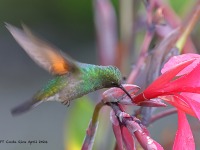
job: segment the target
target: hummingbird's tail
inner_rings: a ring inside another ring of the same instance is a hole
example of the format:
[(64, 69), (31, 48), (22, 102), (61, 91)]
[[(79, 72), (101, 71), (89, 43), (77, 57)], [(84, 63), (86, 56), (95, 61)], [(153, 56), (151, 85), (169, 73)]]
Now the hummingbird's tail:
[(26, 112), (40, 104), (42, 101), (30, 100), (31, 101), (27, 101), (16, 107), (15, 107), (11, 110), (11, 114), (14, 116), (19, 115)]

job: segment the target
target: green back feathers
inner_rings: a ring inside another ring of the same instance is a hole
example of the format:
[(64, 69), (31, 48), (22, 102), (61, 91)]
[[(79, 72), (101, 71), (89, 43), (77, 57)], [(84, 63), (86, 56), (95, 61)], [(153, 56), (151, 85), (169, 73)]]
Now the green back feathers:
[(37, 100), (41, 100), (52, 96), (58, 92), (65, 86), (66, 86), (67, 82), (65, 80), (63, 83), (63, 81), (65, 77), (66, 76), (56, 76), (54, 79), (50, 80), (46, 86), (40, 91), (36, 94), (34, 98)]

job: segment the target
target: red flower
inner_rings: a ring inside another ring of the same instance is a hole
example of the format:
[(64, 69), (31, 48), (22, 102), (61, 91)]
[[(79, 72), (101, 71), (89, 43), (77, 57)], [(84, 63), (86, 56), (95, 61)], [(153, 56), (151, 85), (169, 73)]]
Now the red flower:
[(185, 113), (189, 114), (196, 117), (200, 120), (200, 81), (199, 77), (200, 73), (200, 55), (196, 54), (182, 54), (184, 55), (175, 56), (170, 59), (164, 66), (162, 70), (162, 75), (157, 79), (150, 85), (141, 93), (133, 98), (133, 102), (138, 104), (144, 101), (149, 100), (154, 98), (158, 98), (162, 99), (166, 101), (178, 109), (178, 128), (175, 140), (173, 149), (187, 149), (195, 149), (194, 141), (191, 130), (186, 118)]
[(165, 65), (161, 71), (163, 74), (150, 85), (141, 93), (133, 98), (134, 103), (140, 103), (145, 100), (156, 98), (160, 98), (166, 101), (184, 112), (196, 117), (200, 120), (200, 112), (198, 111), (200, 107), (200, 79), (199, 81), (198, 76), (200, 73), (200, 55), (194, 54), (182, 54), (184, 55), (175, 56), (170, 59)]

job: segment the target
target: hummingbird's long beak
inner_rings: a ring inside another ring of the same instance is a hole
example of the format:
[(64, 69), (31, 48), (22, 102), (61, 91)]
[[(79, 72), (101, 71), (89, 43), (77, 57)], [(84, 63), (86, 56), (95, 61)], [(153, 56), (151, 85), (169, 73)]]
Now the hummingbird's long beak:
[(131, 96), (130, 95), (122, 85), (121, 83), (119, 86), (120, 89), (124, 91), (131, 100), (132, 100)]

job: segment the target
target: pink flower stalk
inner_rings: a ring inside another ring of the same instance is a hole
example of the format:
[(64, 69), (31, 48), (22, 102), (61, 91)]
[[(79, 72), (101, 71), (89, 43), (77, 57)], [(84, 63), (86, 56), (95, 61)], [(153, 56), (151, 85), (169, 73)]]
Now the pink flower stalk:
[(166, 101), (178, 109), (178, 128), (175, 139), (173, 148), (174, 150), (179, 149), (195, 149), (195, 145), (192, 133), (189, 124), (185, 115), (185, 113), (189, 114), (196, 117), (200, 120), (200, 81), (199, 77), (200, 73), (200, 55), (196, 54), (182, 54), (184, 55), (174, 56), (166, 63), (161, 71), (162, 75), (157, 79), (142, 92), (133, 98), (133, 102), (137, 104), (150, 99), (159, 98)]
[(117, 107), (113, 106), (113, 111), (111, 112), (110, 119), (112, 123), (113, 127), (113, 130), (116, 138), (117, 144), (117, 149), (119, 150), (123, 150), (124, 148), (127, 150), (136, 150), (134, 136), (140, 144), (143, 149), (148, 150), (164, 150), (163, 147), (149, 136), (149, 133), (145, 126), (143, 126), (138, 123), (139, 119), (136, 118), (122, 111)]
[(117, 24), (115, 11), (110, 0), (94, 0), (94, 9), (95, 15), (94, 17), (96, 30), (97, 36), (98, 46), (98, 50), (100, 58), (100, 61), (102, 65), (114, 65), (116, 60), (117, 37)]

